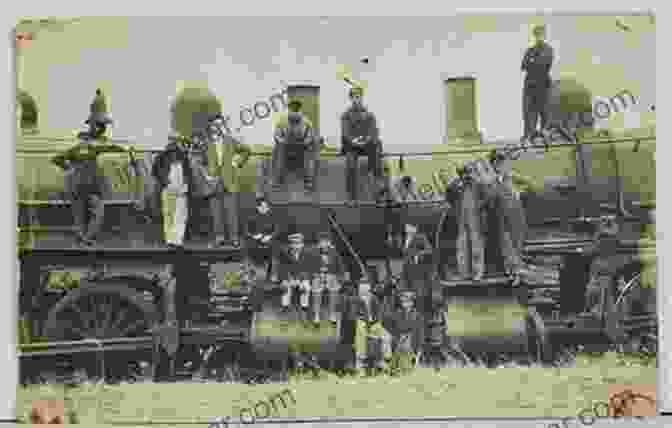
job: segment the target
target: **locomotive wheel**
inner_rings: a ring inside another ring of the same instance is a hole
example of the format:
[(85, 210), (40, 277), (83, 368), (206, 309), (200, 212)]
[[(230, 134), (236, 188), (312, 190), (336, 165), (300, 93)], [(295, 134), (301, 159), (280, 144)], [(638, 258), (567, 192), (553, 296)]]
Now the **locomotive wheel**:
[[(619, 327), (626, 331), (624, 343), (618, 347), (620, 351), (629, 353), (640, 352), (657, 353), (658, 327), (657, 313), (655, 307), (655, 288), (643, 287), (641, 282), (642, 276), (641, 272), (634, 272), (629, 275), (622, 275), (617, 278), (616, 283), (619, 289), (615, 299), (614, 306), (618, 315)], [(628, 331), (626, 323), (629, 317), (647, 316), (651, 314), (654, 318), (653, 322), (644, 323), (639, 327)]]
[[(154, 305), (144, 300), (142, 295), (126, 286), (117, 284), (108, 284), (104, 283), (84, 283), (77, 289), (69, 293), (49, 311), (43, 334), (48, 341), (74, 341), (86, 339), (105, 339), (141, 336), (160, 318)], [(126, 351), (122, 353), (114, 352), (114, 359), (105, 358), (106, 373), (101, 374), (97, 360), (89, 355), (70, 359), (74, 366), (83, 365), (89, 376), (96, 374), (114, 379), (128, 378), (133, 366), (137, 365), (138, 355), (133, 352)]]
[(534, 307), (528, 308), (528, 314), (526, 322), (528, 333), (528, 350), (534, 359), (542, 364), (548, 364), (552, 362), (553, 356), (553, 351), (548, 336), (544, 321)]

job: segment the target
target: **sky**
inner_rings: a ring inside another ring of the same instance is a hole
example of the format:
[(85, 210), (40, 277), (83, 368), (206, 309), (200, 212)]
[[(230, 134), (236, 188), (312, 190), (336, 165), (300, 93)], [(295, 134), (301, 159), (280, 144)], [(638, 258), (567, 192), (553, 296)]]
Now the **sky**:
[[(168, 105), (178, 90), (185, 85), (207, 85), (221, 98), (225, 111), (238, 124), (240, 110), (279, 92), (285, 83), (306, 82), (320, 84), (321, 133), (334, 143), (340, 135), (338, 117), (347, 106), (347, 86), (335, 76), (340, 65), (351, 66), (356, 77), (368, 81), (366, 103), (379, 119), (383, 141), (387, 146), (408, 147), (430, 146), (446, 141), (446, 105), (443, 78), (469, 75), (477, 78), (478, 126), (487, 138), (518, 139), (522, 129), (520, 61), (529, 41), (530, 26), (543, 22), (548, 25), (549, 40), (556, 53), (553, 78), (575, 76), (599, 96), (607, 98), (626, 88), (637, 96), (639, 103), (631, 112), (613, 119), (615, 127), (641, 126), (639, 110), (645, 111), (655, 103), (655, 26), (645, 17), (583, 16), (535, 16), (503, 14), (499, 15), (432, 17), (337, 17), (324, 20), (313, 17), (181, 17), (85, 18), (40, 30), (31, 46), (24, 49), (17, 61), (19, 86), (35, 97), (40, 107), (40, 129), (44, 135), (67, 135), (82, 125), (97, 86), (108, 94), (110, 110), (116, 122), (113, 137), (134, 139), (140, 147), (162, 147), (169, 132)], [(266, 144), (271, 142), (272, 120), (265, 118), (239, 132), (247, 142)], [(623, 31), (616, 23), (625, 21), (630, 31)], [(362, 57), (370, 58), (369, 65), (359, 64)]]

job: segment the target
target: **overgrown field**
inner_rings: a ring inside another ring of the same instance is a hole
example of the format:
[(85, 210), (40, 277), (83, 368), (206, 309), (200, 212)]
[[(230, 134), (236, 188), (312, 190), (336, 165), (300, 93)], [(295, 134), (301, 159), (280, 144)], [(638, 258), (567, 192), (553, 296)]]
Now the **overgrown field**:
[(28, 412), (32, 400), (49, 397), (58, 398), (69, 397), (81, 423), (89, 426), (106, 421), (125, 421), (143, 426), (141, 421), (174, 422), (212, 421), (217, 417), (228, 416), (238, 421), (241, 409), (251, 408), (260, 401), (267, 401), (287, 388), (292, 391), (295, 403), (287, 396), (287, 407), (279, 406), (271, 417), (278, 418), (341, 417), (442, 417), (451, 416), (474, 417), (552, 417), (573, 416), (596, 401), (608, 401), (608, 384), (656, 384), (657, 368), (652, 364), (610, 353), (598, 357), (586, 355), (579, 356), (573, 368), (510, 367), (493, 369), (479, 368), (457, 368), (440, 370), (420, 369), (403, 377), (343, 378), (325, 374), (319, 379), (294, 378), (287, 383), (253, 385), (215, 383), (137, 384), (105, 385), (87, 384), (65, 391), (64, 387), (53, 385), (32, 386), (18, 389), (19, 411), (22, 416)]

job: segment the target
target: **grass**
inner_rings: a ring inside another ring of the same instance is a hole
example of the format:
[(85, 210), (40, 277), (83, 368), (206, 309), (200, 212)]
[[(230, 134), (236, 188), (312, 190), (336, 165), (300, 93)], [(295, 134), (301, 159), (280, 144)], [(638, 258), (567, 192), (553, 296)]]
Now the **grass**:
[[(204, 384), (187, 383), (167, 384), (138, 383), (113, 386), (86, 384), (70, 390), (67, 394), (82, 423), (90, 426), (104, 421), (200, 421), (212, 420), (217, 417), (228, 416), (235, 420), (239, 419), (240, 410), (281, 392), (286, 388), (292, 389), (296, 404), (289, 402), (286, 408), (279, 407), (273, 418), (330, 417), (552, 417), (575, 416), (582, 409), (596, 401), (608, 401), (609, 384), (656, 384), (657, 370), (654, 366), (623, 365), (623, 357), (613, 354), (599, 355), (579, 355), (574, 368), (555, 368), (523, 367), (492, 369), (478, 368), (445, 369), (438, 372), (431, 369), (419, 369), (404, 377), (340, 378), (330, 375), (318, 379), (294, 378), (287, 384), (267, 384), (257, 385), (210, 383)], [(18, 389), (18, 406), (21, 416), (28, 412), (31, 400), (42, 398), (63, 398), (65, 393), (61, 386), (43, 385)]]

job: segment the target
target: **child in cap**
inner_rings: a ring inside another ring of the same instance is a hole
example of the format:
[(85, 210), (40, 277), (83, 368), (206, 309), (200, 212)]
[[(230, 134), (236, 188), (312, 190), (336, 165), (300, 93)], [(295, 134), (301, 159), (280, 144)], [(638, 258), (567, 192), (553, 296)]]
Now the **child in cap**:
[(397, 294), (398, 306), (396, 310), (385, 322), (385, 328), (392, 334), (392, 369), (399, 372), (404, 373), (409, 371), (414, 368), (414, 364), (416, 357), (419, 353), (424, 341), (424, 325), (422, 317), (416, 308), (415, 302), (416, 294), (413, 290), (407, 289), (400, 289)]
[(296, 289), (301, 292), (300, 299), (300, 305), (303, 309), (307, 309), (309, 305), (310, 280), (313, 272), (315, 272), (318, 261), (305, 247), (303, 234), (299, 233), (292, 233), (288, 235), (288, 243), (287, 247), (280, 250), (277, 263), (278, 277), (285, 291), (282, 297), (282, 305), (284, 309), (288, 309), (292, 302), (293, 293)]

